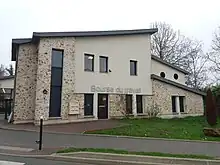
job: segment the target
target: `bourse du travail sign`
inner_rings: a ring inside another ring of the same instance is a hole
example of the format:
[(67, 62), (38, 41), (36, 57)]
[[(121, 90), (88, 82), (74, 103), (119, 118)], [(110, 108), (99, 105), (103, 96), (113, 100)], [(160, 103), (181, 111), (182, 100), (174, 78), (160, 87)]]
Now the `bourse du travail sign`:
[(118, 88), (108, 87), (102, 87), (94, 85), (92, 85), (91, 88), (91, 92), (99, 92), (112, 93), (116, 93), (127, 94), (131, 93), (129, 94), (136, 93), (141, 93), (141, 88), (124, 88), (116, 87)]

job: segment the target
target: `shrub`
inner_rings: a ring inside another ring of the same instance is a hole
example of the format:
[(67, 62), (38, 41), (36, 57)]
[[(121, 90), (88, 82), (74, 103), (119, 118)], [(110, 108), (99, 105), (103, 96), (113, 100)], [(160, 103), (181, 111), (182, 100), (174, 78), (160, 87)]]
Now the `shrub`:
[(149, 107), (147, 107), (146, 113), (150, 118), (155, 117), (159, 116), (157, 115), (160, 114), (161, 110), (159, 106), (157, 105), (159, 104), (154, 103)]
[(208, 89), (206, 99), (206, 117), (207, 121), (210, 126), (213, 126), (217, 124), (217, 119), (216, 108), (214, 99), (212, 94), (211, 89)]

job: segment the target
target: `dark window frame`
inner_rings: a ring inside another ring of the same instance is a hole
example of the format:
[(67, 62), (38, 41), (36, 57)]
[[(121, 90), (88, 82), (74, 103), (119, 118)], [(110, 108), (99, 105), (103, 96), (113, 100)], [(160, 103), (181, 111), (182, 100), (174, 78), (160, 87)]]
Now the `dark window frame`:
[[(95, 55), (90, 53), (84, 53), (84, 71), (90, 72), (94, 72), (94, 61)], [(90, 69), (86, 67), (86, 63), (85, 59), (86, 55), (88, 57), (92, 57), (94, 58), (90, 60), (92, 60), (92, 69)]]
[[(100, 73), (108, 73), (108, 62), (109, 60), (107, 56), (99, 56), (99, 69)], [(105, 72), (103, 69), (102, 71), (101, 64), (101, 59), (105, 59), (106, 65)]]
[(173, 76), (175, 80), (178, 80), (179, 77), (177, 73), (176, 72)]
[[(136, 107), (137, 107), (137, 114), (143, 114), (144, 113), (144, 110), (143, 110), (143, 95), (136, 95)], [(139, 101), (141, 101), (139, 102)], [(139, 100), (140, 99), (140, 100)]]
[(166, 76), (165, 72), (161, 72), (160, 75), (162, 78), (165, 78)]
[[(133, 76), (137, 76), (137, 65), (138, 65), (136, 60), (130, 60), (130, 75)], [(134, 68), (133, 69), (131, 64), (133, 63), (134, 65), (133, 64)], [(132, 70), (133, 70), (133, 71), (132, 72)]]
[[(92, 93), (85, 93), (84, 96), (84, 115), (85, 117), (89, 116), (93, 116), (94, 110), (93, 105), (94, 107), (94, 94)], [(86, 100), (86, 96), (91, 96), (92, 98), (92, 104), (91, 111), (87, 112), (86, 110), (89, 110), (87, 109)]]
[[(52, 89), (54, 93), (54, 89), (57, 89), (55, 90), (59, 89), (60, 93), (60, 107), (59, 118), (61, 115), (62, 99), (62, 92), (63, 78), (63, 74), (64, 58), (64, 51), (65, 50), (61, 49), (52, 48), (51, 57), (51, 75), (50, 90), (50, 98), (49, 117), (53, 117), (51, 113), (52, 113), (51, 110), (52, 105), (53, 107), (52, 102)], [(61, 61), (62, 67), (53, 66), (53, 51), (60, 51), (62, 54), (62, 63)], [(60, 77), (61, 81), (60, 85), (55, 84), (57, 83), (53, 84), (52, 79), (54, 75), (52, 74), (53, 70), (53, 69), (60, 70), (61, 75)]]

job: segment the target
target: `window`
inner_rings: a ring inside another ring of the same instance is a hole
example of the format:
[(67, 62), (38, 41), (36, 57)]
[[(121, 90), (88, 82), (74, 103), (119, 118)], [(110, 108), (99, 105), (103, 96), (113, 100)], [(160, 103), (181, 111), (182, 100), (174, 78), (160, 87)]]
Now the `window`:
[(126, 114), (132, 114), (132, 95), (126, 95)]
[(84, 54), (84, 70), (87, 71), (94, 71), (94, 55), (90, 54)]
[(183, 113), (184, 113), (184, 103), (185, 97), (184, 96), (180, 96), (179, 98), (180, 108), (180, 112)]
[(93, 114), (93, 94), (84, 94), (84, 116), (92, 116)]
[(137, 75), (137, 61), (131, 60), (130, 61), (130, 75)]
[(137, 113), (140, 113), (138, 114), (143, 113), (143, 106), (142, 99), (142, 95), (136, 95), (136, 101), (137, 109)]
[(63, 70), (63, 56), (64, 52), (63, 50), (53, 49), (52, 50), (51, 68), (51, 78), (50, 95), (50, 104), (49, 117), (60, 117), (61, 107), (62, 84)]
[(161, 72), (160, 75), (162, 78), (165, 78), (165, 73), (163, 72)]
[(177, 80), (178, 78), (178, 74), (175, 73), (174, 75), (174, 79)]
[(178, 112), (176, 110), (176, 96), (172, 96), (171, 99), (172, 97), (172, 112), (174, 113)]
[(109, 72), (108, 71), (108, 57), (100, 56), (99, 59), (99, 64), (100, 62), (99, 68), (100, 66), (100, 72), (105, 73)]

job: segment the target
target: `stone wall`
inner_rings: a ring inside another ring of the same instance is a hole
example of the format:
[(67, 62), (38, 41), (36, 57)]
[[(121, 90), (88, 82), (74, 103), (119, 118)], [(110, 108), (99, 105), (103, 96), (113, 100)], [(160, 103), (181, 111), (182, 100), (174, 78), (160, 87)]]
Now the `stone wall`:
[(37, 50), (35, 45), (31, 44), (22, 44), (24, 45), (20, 45), (16, 65), (16, 72), (15, 91), (16, 93), (14, 103), (14, 123), (19, 122), (31, 120), (29, 121), (33, 121), (34, 117), (35, 105), (35, 99), (36, 83), (37, 63)]
[[(36, 100), (35, 119), (36, 121), (40, 119), (40, 116), (43, 116), (45, 120), (49, 120), (49, 114), (50, 92), (51, 70), (52, 49), (59, 49), (64, 50), (63, 73), (62, 99), (61, 112), (61, 118), (63, 119), (67, 119), (68, 117), (68, 102), (70, 98), (70, 96), (74, 94), (75, 88), (75, 55), (74, 57), (75, 49), (75, 38), (71, 37), (62, 37), (58, 38), (41, 38), (40, 41), (38, 48), (38, 66), (37, 75), (36, 96)], [(48, 92), (46, 95), (42, 93), (45, 88)]]
[(124, 116), (126, 111), (126, 95), (116, 94), (110, 94), (109, 97), (109, 115), (110, 119), (112, 117), (117, 117)]
[[(77, 94), (74, 94), (70, 97), (68, 111), (65, 111), (66, 114), (64, 115), (66, 115), (70, 118), (73, 119), (73, 118), (77, 120), (77, 119), (81, 119), (84, 118), (84, 94), (80, 94), (76, 93)], [(70, 103), (73, 103), (75, 107), (78, 111), (78, 114), (73, 114), (69, 115), (69, 113), (71, 106), (70, 108)]]
[(202, 96), (189, 91), (184, 90), (174, 86), (155, 80), (151, 80), (153, 81), (152, 86), (153, 84), (153, 91), (152, 102), (156, 103), (161, 109), (161, 114), (172, 114), (172, 102), (171, 97), (172, 95), (181, 96), (185, 96), (185, 112), (191, 114), (202, 114), (204, 110), (203, 104), (203, 100)]

